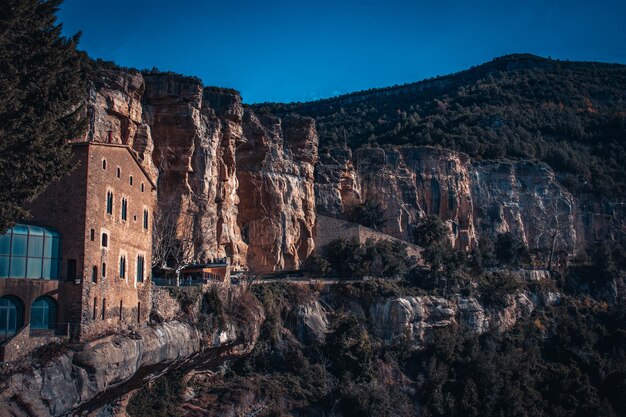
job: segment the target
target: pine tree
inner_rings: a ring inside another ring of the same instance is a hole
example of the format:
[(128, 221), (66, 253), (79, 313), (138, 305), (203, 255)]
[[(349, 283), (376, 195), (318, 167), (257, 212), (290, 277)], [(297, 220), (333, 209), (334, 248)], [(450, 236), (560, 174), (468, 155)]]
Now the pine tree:
[(28, 218), (28, 213), (24, 206), (41, 192), (49, 183), (70, 171), (70, 150), (66, 140), (80, 136), (84, 129), (84, 119), (81, 103), (85, 93), (87, 77), (87, 62), (85, 54), (76, 49), (80, 33), (68, 39), (61, 35), (61, 25), (56, 23), (56, 13), (63, 0), (0, 0), (0, 233), (17, 221)]

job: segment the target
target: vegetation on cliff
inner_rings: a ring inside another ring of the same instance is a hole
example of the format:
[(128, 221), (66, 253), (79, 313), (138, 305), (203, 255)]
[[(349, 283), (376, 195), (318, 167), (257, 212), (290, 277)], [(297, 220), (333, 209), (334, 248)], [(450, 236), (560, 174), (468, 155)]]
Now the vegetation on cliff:
[(9, 0), (1, 2), (0, 11), (0, 123), (0, 184), (0, 233), (16, 221), (29, 217), (24, 204), (36, 196), (50, 183), (70, 170), (70, 152), (66, 140), (79, 137), (83, 133), (82, 110), (80, 106), (86, 90), (87, 68), (85, 55), (77, 50), (78, 34), (68, 40), (61, 35), (61, 25), (56, 23), (56, 16), (61, 0)]
[(622, 162), (626, 157), (626, 66), (597, 63), (560, 61), (529, 55), (509, 55), (459, 73), (405, 85), (365, 91), (313, 102), (283, 104), (265, 103), (254, 107), (258, 112), (269, 111), (279, 115), (293, 112), (315, 118), (321, 146), (348, 145), (352, 147), (386, 145), (432, 145), (464, 152), (477, 159), (527, 159), (544, 161), (563, 174), (563, 180), (568, 187), (578, 193), (591, 191), (606, 196), (626, 193), (626, 168)]

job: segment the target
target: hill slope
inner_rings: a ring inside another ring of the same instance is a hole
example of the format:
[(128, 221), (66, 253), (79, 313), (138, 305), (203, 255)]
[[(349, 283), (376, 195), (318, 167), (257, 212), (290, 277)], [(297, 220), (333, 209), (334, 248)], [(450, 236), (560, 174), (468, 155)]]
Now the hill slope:
[(252, 106), (258, 112), (269, 112), (279, 115), (294, 113), (315, 117), (321, 146), (341, 145), (345, 142), (352, 148), (371, 145), (433, 145), (465, 152), (476, 159), (527, 159), (544, 161), (562, 174), (561, 179), (569, 189), (577, 194), (591, 192), (601, 195), (626, 195), (626, 114), (626, 66), (614, 64), (557, 61), (530, 55), (508, 55), (459, 73), (405, 85), (365, 91), (313, 102), (283, 104), (269, 103)]

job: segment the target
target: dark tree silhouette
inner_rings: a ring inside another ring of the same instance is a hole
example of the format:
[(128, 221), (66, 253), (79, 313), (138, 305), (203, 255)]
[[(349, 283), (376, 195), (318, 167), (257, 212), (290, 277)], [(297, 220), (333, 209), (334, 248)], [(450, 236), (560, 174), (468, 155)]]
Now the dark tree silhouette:
[(11, 226), (16, 220), (27, 218), (29, 214), (23, 205), (36, 196), (51, 182), (70, 170), (70, 150), (65, 141), (80, 136), (84, 130), (81, 103), (86, 90), (87, 68), (85, 55), (76, 50), (79, 34), (68, 39), (61, 35), (61, 25), (56, 23), (56, 16), (61, 0), (5, 0), (0, 3), (0, 106), (0, 198), (0, 232)]

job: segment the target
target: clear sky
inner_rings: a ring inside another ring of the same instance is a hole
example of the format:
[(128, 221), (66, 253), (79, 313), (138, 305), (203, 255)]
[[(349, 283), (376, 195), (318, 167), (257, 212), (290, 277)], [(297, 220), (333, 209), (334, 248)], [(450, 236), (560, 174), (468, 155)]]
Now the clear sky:
[(66, 0), (58, 14), (67, 35), (83, 31), (80, 47), (94, 57), (141, 69), (154, 67), (200, 77), (205, 84), (235, 88), (242, 93), (244, 102), (251, 103), (267, 101), (306, 101), (364, 89), (416, 81), (461, 70), (509, 53), (531, 53), (552, 58), (626, 63), (626, 0), (484, 0), (381, 1), (363, 0), (204, 0), (110, 0), (103, 2), (92, 0)]

